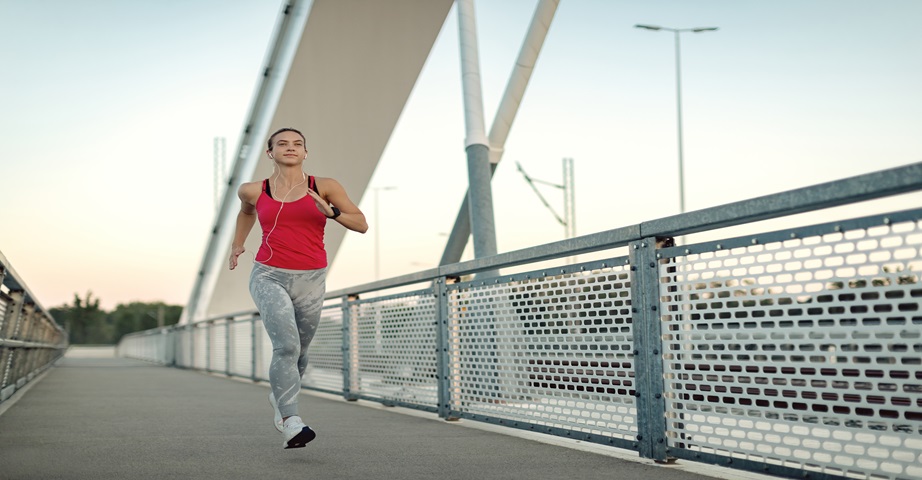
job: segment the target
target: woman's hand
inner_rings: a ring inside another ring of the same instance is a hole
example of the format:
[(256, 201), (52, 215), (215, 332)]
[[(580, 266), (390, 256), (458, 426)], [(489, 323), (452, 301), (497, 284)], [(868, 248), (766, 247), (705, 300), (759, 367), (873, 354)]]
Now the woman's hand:
[(307, 194), (313, 199), (318, 210), (327, 217), (331, 217), (334, 213), (328, 202), (315, 191), (309, 188), (308, 187)]
[(348, 196), (341, 184), (331, 178), (317, 177), (316, 184), (318, 190), (323, 190), (324, 194), (320, 195), (317, 191), (308, 189), (308, 194), (314, 199), (317, 209), (328, 218), (335, 214), (330, 204), (334, 205), (340, 212), (335, 221), (350, 230), (360, 233), (365, 233), (368, 228), (364, 215)]
[(238, 257), (246, 250), (242, 245), (238, 247), (232, 247), (231, 254), (229, 260), (229, 269), (234, 270), (238, 263)]

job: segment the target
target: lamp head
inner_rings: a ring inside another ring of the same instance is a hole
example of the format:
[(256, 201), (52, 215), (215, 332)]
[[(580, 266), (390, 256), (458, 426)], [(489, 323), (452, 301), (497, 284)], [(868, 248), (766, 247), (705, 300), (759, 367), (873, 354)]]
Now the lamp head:
[(658, 31), (662, 29), (662, 27), (658, 26), (650, 25), (638, 24), (633, 27), (638, 28), (645, 29), (649, 30)]

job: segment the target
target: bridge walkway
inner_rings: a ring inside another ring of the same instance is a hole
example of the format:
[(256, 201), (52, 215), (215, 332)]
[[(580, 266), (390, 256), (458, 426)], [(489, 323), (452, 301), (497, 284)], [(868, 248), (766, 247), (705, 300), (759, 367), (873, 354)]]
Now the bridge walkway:
[(301, 400), (303, 418), (318, 432), (318, 438), (304, 449), (283, 450), (281, 436), (272, 428), (267, 385), (247, 382), (105, 355), (81, 354), (75, 348), (5, 407), (0, 414), (0, 479), (106, 479), (113, 478), (276, 479), (547, 479), (551, 478), (612, 479), (703, 480), (716, 477), (737, 478), (746, 473), (727, 471), (722, 475), (695, 473), (695, 469), (712, 472), (725, 470), (705, 465), (659, 465), (639, 459), (631, 452), (526, 432), (500, 433), (496, 427), (471, 421), (447, 422), (427, 413), (387, 407), (370, 402), (347, 402), (334, 396), (303, 392)]

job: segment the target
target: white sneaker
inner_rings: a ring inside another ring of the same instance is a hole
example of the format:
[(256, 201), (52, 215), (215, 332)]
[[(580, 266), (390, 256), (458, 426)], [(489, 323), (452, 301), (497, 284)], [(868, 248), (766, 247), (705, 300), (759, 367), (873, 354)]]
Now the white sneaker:
[(283, 426), (283, 435), (285, 439), (283, 446), (285, 449), (306, 447), (304, 446), (316, 437), (316, 433), (309, 427), (304, 424), (299, 416), (292, 416), (285, 420)]
[(278, 408), (277, 402), (276, 402), (273, 391), (270, 389), (268, 400), (274, 411), (274, 426), (278, 432), (284, 432), (284, 427), (282, 417)]

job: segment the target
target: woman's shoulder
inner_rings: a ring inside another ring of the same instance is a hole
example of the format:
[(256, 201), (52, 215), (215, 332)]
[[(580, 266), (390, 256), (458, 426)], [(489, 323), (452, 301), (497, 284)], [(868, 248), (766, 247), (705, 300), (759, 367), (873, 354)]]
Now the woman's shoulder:
[(318, 185), (340, 185), (338, 181), (331, 177), (328, 177), (314, 176), (315, 180)]
[(316, 188), (318, 192), (325, 197), (331, 193), (341, 191), (343, 188), (338, 181), (331, 177), (327, 177), (315, 176), (315, 182)]
[(238, 190), (238, 195), (241, 200), (245, 200), (250, 203), (254, 203), (261, 193), (263, 181), (259, 179), (259, 181), (248, 182), (241, 184)]

